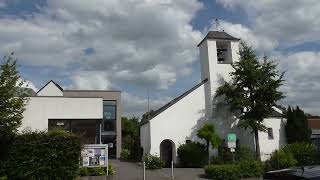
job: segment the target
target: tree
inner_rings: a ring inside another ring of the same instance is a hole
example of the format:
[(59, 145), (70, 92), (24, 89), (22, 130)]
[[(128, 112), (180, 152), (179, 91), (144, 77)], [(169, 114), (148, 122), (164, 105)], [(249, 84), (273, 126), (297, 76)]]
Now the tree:
[(1, 164), (1, 160), (6, 160), (8, 156), (8, 149), (12, 136), (17, 132), (17, 128), (21, 125), (21, 122), (23, 117), (23, 113), (25, 109), (24, 107), (26, 103), (27, 99), (24, 94), (20, 91), (23, 83), (19, 74), (17, 67), (17, 60), (12, 58), (13, 54), (12, 52), (10, 55), (4, 57), (0, 64), (0, 148), (0, 166)]
[(141, 122), (145, 122), (146, 121), (150, 119), (148, 118), (151, 118), (155, 113), (155, 111), (151, 109), (149, 112), (149, 115), (148, 113), (148, 112), (147, 112), (142, 115)]
[(124, 117), (121, 118), (122, 122), (122, 141), (123, 149), (125, 149), (129, 150), (130, 155), (129, 156), (130, 160), (141, 160), (141, 150), (140, 139), (140, 135), (139, 130), (140, 132), (139, 119), (136, 117), (132, 117), (130, 118)]
[(23, 113), (25, 109), (24, 107), (26, 103), (27, 98), (21, 93), (19, 93), (20, 88), (25, 82), (21, 81), (21, 77), (19, 74), (17, 64), (17, 60), (12, 57), (13, 53), (12, 52), (9, 56), (4, 56), (3, 61), (0, 65), (0, 95), (1, 93), (0, 100), (0, 136), (7, 136), (16, 133), (17, 129), (20, 125), (23, 117)]
[(200, 138), (205, 140), (206, 142), (206, 151), (208, 154), (208, 160), (210, 159), (209, 150), (210, 142), (212, 146), (212, 148), (218, 147), (221, 142), (221, 140), (217, 133), (216, 132), (215, 126), (213, 124), (205, 123), (203, 127), (198, 130), (197, 135)]
[(291, 144), (293, 143), (300, 142), (310, 142), (311, 131), (308, 126), (308, 118), (304, 111), (302, 110), (297, 106), (296, 109), (289, 106), (287, 110), (286, 115), (287, 122), (285, 128), (286, 132), (287, 142)]
[(239, 121), (238, 126), (245, 129), (249, 128), (254, 135), (255, 141), (255, 148), (257, 159), (260, 159), (260, 150), (258, 132), (267, 130), (263, 123), (264, 118), (270, 116), (277, 101), (278, 101), (284, 97), (283, 93), (278, 89), (283, 83), (283, 79), (284, 73), (280, 73), (277, 69), (277, 65), (275, 62), (271, 61), (265, 56), (262, 62), (259, 61), (253, 49), (245, 44), (241, 42), (240, 51), (240, 60), (231, 65), (234, 69), (234, 71), (230, 73), (232, 79), (231, 82), (224, 82), (217, 90), (216, 97), (223, 96), (226, 102), (230, 105), (230, 109), (235, 112), (239, 112)]

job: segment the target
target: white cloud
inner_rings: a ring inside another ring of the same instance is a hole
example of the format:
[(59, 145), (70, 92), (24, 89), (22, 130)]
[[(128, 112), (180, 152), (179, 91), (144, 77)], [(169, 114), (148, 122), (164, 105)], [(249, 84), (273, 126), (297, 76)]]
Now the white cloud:
[(252, 0), (216, 0), (228, 9), (233, 10), (237, 8), (240, 8), (246, 11), (250, 20), (252, 23), (252, 29), (256, 34), (262, 35), (266, 37), (270, 37), (277, 40), (281, 45), (286, 47), (291, 46), (302, 43), (307, 42), (319, 41), (320, 39), (319, 33), (320, 29), (320, 19), (318, 18), (320, 15), (320, 4), (318, 0), (292, 0), (288, 1), (280, 0), (258, 0), (260, 1)]
[(302, 51), (304, 52), (298, 52), (285, 55), (281, 54), (272, 58), (278, 59), (280, 69), (286, 72), (285, 77), (285, 81), (283, 89), (286, 93), (286, 97), (282, 103), (289, 105), (298, 105), (308, 112), (320, 115), (319, 109), (320, 105), (320, 98), (319, 94), (320, 90), (320, 75), (319, 73), (320, 65), (319, 61), (320, 57), (320, 52)]
[[(46, 7), (39, 12), (25, 18), (7, 17), (0, 19), (0, 49), (5, 52), (14, 51), (24, 63), (36, 66), (49, 67), (55, 66), (59, 68), (76, 65), (86, 67), (85, 71), (103, 71), (116, 77), (107, 79), (113, 84), (115, 80), (123, 81), (134, 85), (155, 86), (160, 89), (164, 89), (173, 84), (178, 76), (184, 75), (186, 71), (180, 72), (175, 69), (185, 69), (196, 60), (198, 51), (196, 45), (201, 39), (201, 33), (193, 29), (189, 22), (203, 5), (196, 0), (187, 1), (183, 0), (168, 1), (158, 0), (90, 0), (48, 0)], [(89, 47), (95, 52), (89, 55), (83, 51)], [(125, 73), (130, 77), (121, 77)], [(147, 80), (141, 84), (141, 80)]]
[(70, 88), (74, 89), (78, 89), (97, 90), (103, 90), (110, 89), (111, 87), (111, 83), (109, 82), (107, 74), (105, 72), (95, 71), (81, 71), (77, 72), (71, 76), (72, 83)]
[[(270, 37), (267, 37), (257, 33), (248, 27), (244, 25), (240, 24), (234, 24), (230, 22), (225, 21), (221, 21), (220, 24), (220, 28), (222, 29), (229, 34), (235, 37), (239, 38), (247, 43), (254, 48), (259, 50), (262, 51), (268, 51), (268, 52), (272, 50), (278, 46), (278, 41), (275, 40)], [(216, 29), (214, 28), (215, 24), (213, 22), (211, 28), (211, 30), (212, 30)]]
[[(148, 111), (148, 103), (147, 96), (145, 97), (136, 96), (131, 94), (127, 92), (122, 92), (122, 103), (124, 111), (123, 117), (124, 116), (136, 116), (141, 117), (141, 115)], [(150, 99), (149, 102), (150, 106), (150, 110), (156, 110), (165, 104), (169, 102), (172, 98), (167, 97), (163, 97), (160, 99)]]

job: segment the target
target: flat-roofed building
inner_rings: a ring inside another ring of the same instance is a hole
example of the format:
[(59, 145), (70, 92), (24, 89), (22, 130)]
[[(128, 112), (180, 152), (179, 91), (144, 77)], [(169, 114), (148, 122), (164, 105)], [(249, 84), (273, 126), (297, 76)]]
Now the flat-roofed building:
[(121, 105), (121, 91), (89, 90), (65, 90), (62, 88), (55, 82), (51, 80), (36, 93), (37, 94), (32, 93), (27, 104), (20, 130), (27, 128), (31, 128), (33, 130), (51, 130), (57, 128), (61, 128), (67, 131), (81, 135), (87, 144), (109, 144), (109, 157), (119, 158), (121, 151), (121, 114), (122, 110)]

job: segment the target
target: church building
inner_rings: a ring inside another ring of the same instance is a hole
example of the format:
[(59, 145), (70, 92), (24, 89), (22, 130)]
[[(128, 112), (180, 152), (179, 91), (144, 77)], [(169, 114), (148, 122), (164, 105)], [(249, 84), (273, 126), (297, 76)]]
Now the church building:
[[(233, 71), (231, 64), (239, 60), (239, 39), (232, 36), (224, 32), (214, 31), (210, 31), (199, 44), (201, 71), (201, 79), (200, 83), (157, 110), (154, 115), (147, 120), (141, 123), (140, 132), (141, 140), (141, 144), (144, 154), (158, 155), (163, 161), (178, 163), (177, 149), (180, 145), (190, 141), (202, 141), (196, 137), (198, 129), (202, 127), (204, 123), (209, 122), (214, 124), (220, 137), (226, 141), (228, 134), (233, 133), (237, 135), (237, 146), (242, 145), (248, 146), (254, 151), (255, 145), (254, 135), (249, 130), (240, 129), (237, 125), (237, 118), (234, 113), (230, 111), (227, 104), (221, 97), (215, 99), (215, 92), (222, 82), (231, 80), (229, 73)], [(280, 148), (286, 143), (284, 126), (286, 121), (280, 108), (274, 107), (274, 111), (271, 116), (265, 119), (264, 123), (268, 130), (267, 132), (259, 132), (259, 138), (261, 159), (265, 160), (269, 158), (272, 152)]]

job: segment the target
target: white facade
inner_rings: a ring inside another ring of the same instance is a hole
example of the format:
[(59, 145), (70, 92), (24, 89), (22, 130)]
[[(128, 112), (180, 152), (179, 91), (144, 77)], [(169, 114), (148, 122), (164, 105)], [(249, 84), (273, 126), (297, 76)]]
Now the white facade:
[(22, 126), (18, 129), (22, 131), (25, 129), (44, 131), (59, 128), (78, 134), (84, 137), (86, 143), (96, 143), (109, 144), (109, 157), (114, 158), (120, 158), (121, 148), (121, 91), (78, 90), (63, 90), (58, 84), (51, 80), (35, 94), (35, 93), (28, 98), (23, 115)]
[[(188, 140), (197, 141), (196, 132), (205, 122), (212, 122), (216, 126), (218, 133), (222, 139), (227, 139), (227, 134), (232, 133), (236, 133), (240, 145), (246, 145), (253, 149), (255, 148), (255, 143), (253, 134), (248, 130), (246, 131), (237, 127), (237, 120), (235, 114), (229, 111), (228, 105), (224, 102), (222, 97), (215, 98), (215, 92), (222, 82), (231, 80), (229, 73), (233, 71), (231, 63), (239, 61), (239, 40), (228, 35), (227, 38), (219, 38), (211, 37), (209, 33), (204, 40), (199, 45), (200, 54), (201, 74), (202, 80), (208, 80), (184, 96), (177, 101), (173, 100), (172, 105), (167, 106), (152, 118), (148, 121), (143, 123), (140, 128), (141, 134), (141, 143), (145, 154), (152, 154), (161, 155), (161, 149), (160, 145), (165, 139), (172, 141), (172, 160), (177, 162), (176, 152), (177, 148)], [(266, 160), (273, 151), (281, 147), (286, 143), (284, 131), (284, 124), (285, 120), (281, 117), (271, 117), (264, 120), (266, 126), (273, 135), (273, 139), (269, 137), (268, 133), (260, 132), (259, 138), (262, 160)], [(274, 108), (278, 113), (282, 113), (279, 109)], [(223, 32), (217, 34), (227, 34)]]
[[(204, 114), (205, 104), (203, 100), (204, 98), (204, 86), (202, 85), (179, 101), (154, 118), (154, 119), (147, 124), (141, 128), (141, 136), (143, 144), (144, 151), (154, 154), (160, 155), (160, 144), (162, 141), (167, 139), (172, 141), (175, 147), (173, 153), (173, 157), (177, 157), (176, 156), (176, 149), (180, 144), (184, 144), (188, 140), (197, 140), (196, 135), (196, 131), (202, 124), (204, 120)], [(151, 142), (151, 144), (147, 143), (145, 141)], [(175, 161), (178, 159), (172, 159)]]
[(102, 98), (75, 98), (53, 97), (30, 97), (30, 98), (26, 106), (26, 109), (23, 114), (24, 116), (22, 123), (21, 129), (30, 128), (34, 130), (48, 130), (48, 119), (82, 119), (91, 120), (102, 119), (103, 115), (102, 110), (103, 104), (102, 106), (103, 101)]

